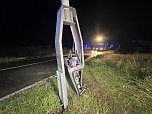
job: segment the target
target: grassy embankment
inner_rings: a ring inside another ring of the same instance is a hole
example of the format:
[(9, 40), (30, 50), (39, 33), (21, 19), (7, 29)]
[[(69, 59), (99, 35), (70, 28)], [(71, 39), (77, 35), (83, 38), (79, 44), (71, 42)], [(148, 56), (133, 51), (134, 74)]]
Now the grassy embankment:
[(71, 96), (75, 96), (70, 99), (69, 109), (67, 113), (71, 114), (75, 112), (77, 114), (152, 114), (152, 59), (152, 54), (129, 54), (125, 55), (121, 54), (106, 53), (102, 55), (92, 59), (90, 61), (86, 62), (85, 72), (84, 73), (88, 88), (84, 94), (83, 93), (82, 97), (78, 97), (73, 94), (69, 95)]
[(0, 114), (42, 114), (57, 113), (61, 112), (60, 102), (58, 96), (57, 82), (56, 81), (53, 77), (52, 79), (49, 79), (45, 84), (35, 87), (24, 92), (19, 94), (17, 94), (13, 96), (8, 99), (6, 99), (1, 102), (0, 103)]
[[(84, 73), (85, 82), (87, 85), (87, 89), (81, 97), (78, 97), (75, 93), (71, 92), (69, 94), (69, 104), (68, 111), (64, 114), (152, 114), (152, 58), (152, 54), (114, 54), (109, 52), (102, 55), (96, 57), (86, 62)], [(49, 113), (56, 113), (61, 111), (57, 94), (57, 85), (56, 80), (52, 80), (50, 85), (49, 82), (42, 86), (35, 88), (29, 92), (24, 93), (15, 97), (15, 96), (9, 100), (7, 100), (0, 104), (0, 113), (4, 114), (9, 113), (15, 113), (19, 114), (26, 113), (30, 114)]]
[(27, 59), (27, 57), (3, 57), (5, 58), (0, 58), (0, 64), (4, 63), (8, 63), (12, 62), (21, 61)]
[[(55, 50), (51, 50), (51, 52), (50, 54), (48, 50), (48, 53), (41, 55), (43, 54), (38, 54), (34, 56), (30, 55), (32, 56), (15, 57), (0, 57), (0, 64), (7, 63), (16, 62), (23, 61), (27, 59), (31, 59), (40, 57), (40, 56), (44, 57), (49, 57), (51, 55), (55, 56)], [(64, 53), (65, 55), (69, 54), (69, 49), (64, 49)], [(47, 51), (47, 50), (46, 49), (46, 51)], [(38, 56), (38, 55), (39, 55), (39, 56)]]

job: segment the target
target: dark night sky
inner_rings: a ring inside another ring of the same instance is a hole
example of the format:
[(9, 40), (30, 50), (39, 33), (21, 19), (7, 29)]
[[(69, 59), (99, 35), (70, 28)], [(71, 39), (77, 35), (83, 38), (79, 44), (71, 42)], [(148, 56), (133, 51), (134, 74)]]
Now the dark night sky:
[[(70, 5), (76, 8), (80, 25), (81, 30), (84, 41), (90, 41), (95, 35), (98, 29), (99, 32), (103, 33), (107, 36), (108, 40), (115, 41), (120, 41), (136, 39), (145, 40), (151, 40), (152, 34), (151, 36), (152, 19), (151, 4), (143, 1), (141, 2), (131, 2), (127, 1), (117, 2), (106, 2), (102, 0), (92, 0), (94, 1), (88, 0), (70, 0)], [(0, 34), (0, 45), (5, 47), (9, 46), (35, 45), (54, 45), (55, 30), (56, 22), (56, 14), (60, 6), (60, 0), (1, 0), (0, 5), (1, 3), (0, 12), (0, 25), (1, 29)], [(69, 30), (64, 31), (65, 35), (66, 34), (64, 38), (66, 43), (69, 41), (67, 34)]]

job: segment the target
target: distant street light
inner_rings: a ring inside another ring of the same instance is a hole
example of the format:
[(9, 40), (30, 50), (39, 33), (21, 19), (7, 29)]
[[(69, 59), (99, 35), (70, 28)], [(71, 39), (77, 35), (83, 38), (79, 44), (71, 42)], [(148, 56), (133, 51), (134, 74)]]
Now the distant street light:
[(97, 36), (96, 41), (98, 42), (100, 42), (104, 39), (100, 36)]
[(99, 42), (98, 43), (103, 41), (104, 39), (105, 38), (101, 35), (97, 35), (95, 40), (97, 41), (95, 42)]

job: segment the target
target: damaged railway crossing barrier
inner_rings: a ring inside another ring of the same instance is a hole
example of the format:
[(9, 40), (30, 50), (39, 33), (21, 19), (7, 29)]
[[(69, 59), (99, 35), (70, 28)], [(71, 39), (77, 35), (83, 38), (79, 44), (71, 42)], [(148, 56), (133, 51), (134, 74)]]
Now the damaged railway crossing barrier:
[[(63, 105), (63, 108), (66, 109), (68, 105), (68, 95), (67, 91), (69, 88), (70, 87), (78, 94), (76, 95), (81, 95), (85, 89), (84, 87), (83, 80), (82, 76), (84, 67), (84, 57), (83, 46), (83, 42), (80, 29), (76, 11), (75, 8), (69, 6), (69, 0), (61, 0), (61, 4), (62, 4), (58, 12), (57, 17), (56, 33), (55, 40), (55, 45), (57, 62), (58, 70), (56, 71), (57, 75), (58, 84), (59, 94), (60, 99)], [(74, 45), (73, 51), (70, 51), (69, 55), (66, 57), (63, 56), (62, 36), (63, 30), (63, 25), (68, 25), (70, 28), (72, 33)]]

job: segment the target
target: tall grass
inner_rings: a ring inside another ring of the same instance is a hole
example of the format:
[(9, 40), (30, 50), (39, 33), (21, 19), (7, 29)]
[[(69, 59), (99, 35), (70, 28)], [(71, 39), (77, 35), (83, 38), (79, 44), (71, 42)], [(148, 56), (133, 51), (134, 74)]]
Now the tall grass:
[(152, 55), (150, 54), (134, 54), (130, 55), (130, 54), (127, 55), (110, 53), (106, 53), (104, 54), (96, 57), (86, 62), (86, 66), (85, 69), (84, 74), (88, 89), (86, 91), (81, 97), (76, 96), (74, 93), (70, 93), (70, 101), (69, 110), (64, 113), (71, 114), (152, 114), (152, 71), (151, 67)]
[(144, 79), (150, 77), (152, 77), (152, 54), (137, 54), (139, 53), (133, 54), (117, 54), (111, 53), (107, 53), (100, 56), (95, 57), (98, 59), (102, 59), (102, 63), (104, 63), (108, 65), (109, 66), (117, 68), (118, 70), (122, 69), (120, 70), (124, 72), (130, 76), (135, 79)]

